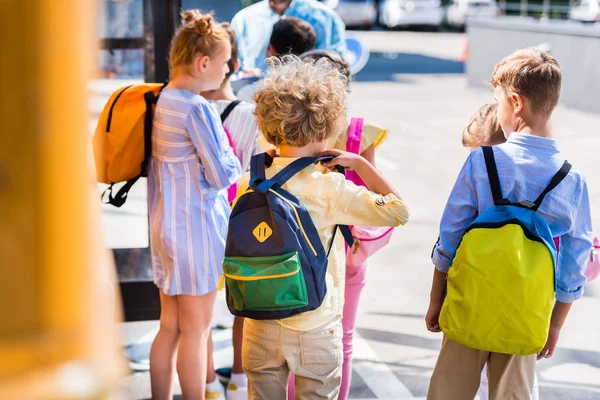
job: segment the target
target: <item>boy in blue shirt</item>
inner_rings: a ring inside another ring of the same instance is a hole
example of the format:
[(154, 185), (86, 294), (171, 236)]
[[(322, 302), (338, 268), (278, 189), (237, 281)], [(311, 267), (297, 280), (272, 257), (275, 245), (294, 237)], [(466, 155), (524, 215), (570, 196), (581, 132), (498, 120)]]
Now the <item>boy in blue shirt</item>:
[[(445, 338), (430, 384), (428, 399), (473, 399), (478, 389), (481, 370), (487, 364), (491, 399), (530, 398), (533, 385), (536, 359), (549, 358), (553, 355), (561, 329), (572, 303), (582, 296), (585, 282), (584, 270), (589, 257), (593, 237), (587, 183), (582, 174), (573, 168), (563, 181), (547, 195), (538, 212), (548, 224), (554, 237), (560, 237), (561, 244), (556, 271), (556, 298), (546, 345), (538, 355), (510, 355), (474, 349)], [(553, 135), (550, 118), (558, 102), (561, 85), (561, 73), (558, 62), (550, 55), (533, 47), (517, 51), (500, 62), (496, 67), (492, 77), (495, 97), (498, 104), (498, 120), (507, 138), (507, 143), (493, 147), (501, 186), (506, 198), (512, 202), (535, 198), (543, 191), (565, 160)], [(435, 266), (429, 309), (426, 318), (427, 330), (434, 332), (441, 331), (438, 320), (444, 299), (447, 273), (452, 259), (468, 226), (480, 215), (494, 204), (482, 149), (476, 149), (470, 154), (461, 171), (447, 203), (440, 225), (440, 237), (434, 249), (432, 259)]]
[(259, 74), (267, 70), (266, 57), (273, 26), (283, 17), (296, 17), (308, 22), (316, 32), (316, 49), (337, 51), (341, 56), (346, 56), (347, 51), (345, 39), (345, 25), (337, 13), (325, 4), (315, 0), (262, 0), (257, 3), (247, 7), (238, 12), (232, 20), (231, 25), (238, 39), (239, 57), (242, 64), (242, 70), (250, 73), (256, 68)]

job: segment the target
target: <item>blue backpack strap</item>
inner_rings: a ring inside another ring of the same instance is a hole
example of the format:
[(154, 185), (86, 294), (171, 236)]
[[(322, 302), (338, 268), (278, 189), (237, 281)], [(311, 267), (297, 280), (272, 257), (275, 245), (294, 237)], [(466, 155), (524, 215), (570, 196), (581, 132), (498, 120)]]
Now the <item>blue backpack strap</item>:
[(303, 157), (294, 161), (270, 179), (266, 179), (262, 178), (262, 181), (256, 180), (250, 184), (261, 193), (265, 193), (275, 185), (281, 186), (287, 182), (292, 177), (307, 167), (318, 162), (331, 160), (334, 157), (323, 157), (319, 158), (313, 157)]
[(262, 153), (255, 155), (251, 158), (250, 171), (250, 186), (254, 188), (259, 183), (265, 180), (266, 176), (265, 169), (272, 165), (273, 159), (268, 153)]
[(262, 181), (266, 179), (265, 171), (266, 159), (266, 153), (261, 153), (256, 155), (251, 158), (250, 179), (250, 183), (252, 186), (252, 182), (258, 180)]
[(333, 237), (332, 237), (327, 253), (327, 257), (328, 257), (332, 249), (335, 239), (338, 228), (339, 229), (343, 236), (346, 243), (351, 248), (354, 244), (355, 240), (352, 234), (350, 227), (346, 225), (336, 225), (334, 229)]

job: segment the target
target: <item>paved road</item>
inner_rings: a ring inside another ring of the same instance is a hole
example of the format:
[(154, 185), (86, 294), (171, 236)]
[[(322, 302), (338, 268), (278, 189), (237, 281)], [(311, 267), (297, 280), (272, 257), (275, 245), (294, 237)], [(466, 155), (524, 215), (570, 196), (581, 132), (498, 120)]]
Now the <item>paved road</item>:
[[(427, 305), (430, 279), (433, 270), (429, 258), (431, 248), (437, 236), (438, 222), (450, 189), (467, 153), (460, 145), (460, 132), (480, 105), (494, 100), (491, 91), (468, 89), (462, 65), (459, 60), (466, 38), (458, 34), (399, 32), (364, 32), (360, 34), (374, 52), (370, 62), (353, 83), (351, 114), (390, 128), (390, 137), (377, 154), (377, 162), (380, 169), (390, 176), (412, 208), (410, 224), (396, 232), (391, 244), (374, 257), (369, 267), (369, 279), (361, 301), (355, 359), (354, 380), (351, 395), (352, 399), (403, 399), (425, 397), (442, 336), (426, 332), (423, 320)], [(565, 327), (555, 356), (538, 364), (541, 399), (600, 399), (600, 281), (590, 284), (584, 298), (576, 303)], [(596, 169), (600, 138), (597, 134), (600, 117), (559, 107), (555, 114), (554, 122), (562, 148), (571, 162), (588, 176), (593, 204), (600, 204), (600, 174)], [(149, 399), (148, 373), (140, 372), (131, 375), (124, 383), (123, 398)], [(124, 342), (147, 343), (151, 340), (155, 322), (127, 326)], [(217, 363), (226, 364), (230, 360), (229, 331), (217, 331)], [(136, 349), (144, 351), (143, 344)]]

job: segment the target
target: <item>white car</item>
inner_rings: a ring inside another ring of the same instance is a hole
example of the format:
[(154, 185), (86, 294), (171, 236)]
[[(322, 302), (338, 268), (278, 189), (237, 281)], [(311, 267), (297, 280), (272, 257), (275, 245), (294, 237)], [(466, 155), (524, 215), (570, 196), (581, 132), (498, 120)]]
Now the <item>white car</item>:
[(495, 17), (500, 15), (500, 10), (495, 0), (452, 0), (447, 10), (447, 22), (449, 26), (460, 29), (464, 29), (467, 18), (478, 17)]
[(391, 28), (414, 26), (425, 26), (438, 27), (444, 22), (444, 8), (440, 0), (383, 0), (379, 6), (380, 13), (379, 16), (379, 21), (381, 25)]
[(375, 4), (375, 0), (324, 0), (323, 3), (334, 9), (348, 27), (356, 27), (369, 28), (377, 22), (377, 9)]
[(600, 0), (578, 0), (575, 4), (571, 9), (569, 13), (569, 19), (572, 20), (589, 23), (600, 22)]

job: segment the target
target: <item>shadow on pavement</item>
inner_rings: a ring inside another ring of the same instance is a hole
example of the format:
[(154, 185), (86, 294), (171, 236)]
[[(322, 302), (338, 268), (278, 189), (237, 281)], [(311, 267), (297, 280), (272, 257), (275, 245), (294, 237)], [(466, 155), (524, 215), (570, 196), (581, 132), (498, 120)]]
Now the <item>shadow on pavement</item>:
[(359, 333), (365, 340), (369, 340), (393, 344), (415, 347), (424, 349), (439, 350), (441, 346), (441, 334), (439, 340), (432, 340), (417, 336), (399, 333), (365, 328), (358, 328)]
[(425, 315), (423, 314), (398, 313), (378, 312), (368, 312), (369, 315), (384, 316), (393, 317), (406, 318), (425, 319)]
[(410, 77), (398, 76), (400, 74), (404, 75), (409, 74), (417, 75), (422, 74), (465, 74), (465, 67), (463, 62), (455, 60), (439, 58), (420, 54), (402, 53), (387, 53), (375, 52), (370, 54), (369, 60), (366, 66), (353, 79), (358, 82), (370, 82), (393, 81), (407, 83), (411, 83)]

